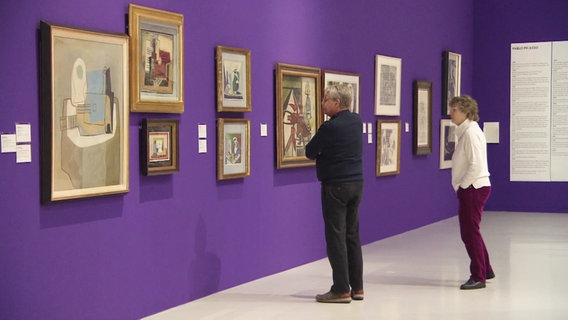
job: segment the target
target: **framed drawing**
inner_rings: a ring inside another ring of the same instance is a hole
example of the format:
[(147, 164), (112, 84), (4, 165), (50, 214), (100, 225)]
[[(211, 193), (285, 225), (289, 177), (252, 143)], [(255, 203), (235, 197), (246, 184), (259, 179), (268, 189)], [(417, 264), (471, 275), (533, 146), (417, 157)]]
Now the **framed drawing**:
[(451, 168), (452, 164), (452, 158), (456, 143), (456, 137), (455, 133), (456, 125), (452, 123), (450, 119), (441, 119), (440, 132), (440, 169), (446, 169)]
[(353, 73), (334, 71), (327, 70), (323, 70), (322, 73), (323, 80), (322, 81), (322, 95), (326, 87), (336, 84), (347, 84), (351, 87), (352, 91), (352, 97), (351, 106), (350, 110), (355, 113), (359, 113), (360, 105), (360, 78), (359, 74)]
[(442, 115), (444, 116), (449, 115), (448, 103), (452, 98), (461, 94), (461, 54), (451, 52), (447, 51), (443, 51), (443, 55), (442, 98)]
[(416, 155), (424, 155), (432, 152), (432, 82), (416, 80), (413, 85), (414, 89), (413, 100), (413, 105), (414, 109), (413, 116), (413, 153)]
[(401, 59), (399, 58), (377, 55), (375, 57), (375, 107), (374, 114), (377, 115), (396, 116), (400, 115), (401, 78)]
[(175, 119), (143, 119), (140, 134), (140, 167), (143, 175), (147, 176), (169, 174), (179, 172), (179, 120)]
[(377, 157), (376, 176), (381, 176), (399, 174), (400, 172), (400, 161), (401, 127), (401, 120), (377, 120)]
[(65, 27), (47, 23), (42, 21), (40, 25), (40, 89), (41, 203), (48, 203), (61, 200), (128, 192), (129, 185), (128, 166), (129, 162), (128, 111), (128, 37), (124, 35), (102, 33)]
[(130, 111), (138, 112), (184, 113), (183, 88), (183, 15), (155, 9), (129, 4), (129, 19), (128, 30), (130, 37), (130, 59), (131, 63), (130, 78), (130, 98), (131, 102)]
[(216, 53), (217, 101), (217, 112), (224, 112), (229, 111), (240, 112), (251, 111), (251, 77), (250, 50), (240, 49), (221, 46), (216, 46)]
[(276, 69), (276, 139), (277, 169), (314, 165), (315, 162), (305, 157), (305, 147), (315, 133), (323, 118), (321, 111), (321, 82), (320, 69), (286, 64), (278, 63)]
[(217, 179), (220, 180), (240, 178), (250, 176), (250, 121), (247, 119), (235, 119), (219, 118), (217, 124)]

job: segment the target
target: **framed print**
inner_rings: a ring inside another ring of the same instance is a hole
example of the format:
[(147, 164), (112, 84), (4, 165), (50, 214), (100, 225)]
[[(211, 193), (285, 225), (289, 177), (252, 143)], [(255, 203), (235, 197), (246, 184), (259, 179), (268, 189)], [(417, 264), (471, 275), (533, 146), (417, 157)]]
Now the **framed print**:
[(374, 114), (377, 115), (396, 116), (400, 115), (401, 76), (401, 59), (399, 58), (385, 56), (379, 55), (375, 55), (375, 107)]
[(414, 113), (413, 111), (413, 153), (416, 155), (424, 155), (432, 152), (432, 86), (432, 82), (416, 80), (413, 85), (414, 89), (413, 100)]
[(216, 49), (217, 109), (218, 112), (224, 112), (228, 111), (239, 112), (251, 111), (251, 79), (250, 50), (240, 49), (221, 46), (217, 46)]
[(376, 175), (381, 176), (399, 174), (400, 172), (400, 155), (401, 133), (401, 120), (377, 120), (377, 158)]
[(455, 129), (456, 131), (456, 125), (452, 123), (450, 119), (441, 119), (440, 132), (440, 169), (446, 169), (451, 168), (452, 164), (452, 158), (455, 148), (457, 139), (456, 138)]
[(276, 69), (276, 129), (277, 169), (314, 165), (315, 161), (305, 158), (305, 147), (317, 130), (323, 118), (321, 111), (321, 82), (320, 69), (286, 64), (278, 63)]
[(250, 121), (247, 119), (235, 119), (219, 118), (217, 124), (217, 179), (220, 180), (240, 178), (250, 176)]
[(140, 134), (140, 146), (141, 150), (140, 155), (140, 166), (142, 174), (146, 176), (156, 175), (171, 174), (179, 171), (179, 120), (175, 119), (143, 119)]
[(353, 73), (334, 71), (327, 70), (323, 70), (322, 73), (323, 80), (322, 81), (322, 95), (326, 87), (336, 84), (347, 84), (352, 90), (352, 98), (350, 110), (355, 113), (359, 113), (360, 105), (360, 78), (359, 74)]
[(448, 104), (452, 98), (461, 94), (461, 54), (451, 52), (447, 51), (443, 51), (443, 55), (442, 98), (442, 115), (444, 116), (449, 115), (449, 111)]
[(128, 166), (129, 162), (128, 114), (128, 37), (124, 35), (102, 33), (65, 27), (47, 23), (42, 21), (40, 25), (40, 90), (41, 200), (43, 204), (61, 200), (128, 192), (129, 184)]
[(128, 29), (130, 37), (130, 59), (131, 63), (130, 78), (130, 92), (131, 102), (130, 111), (137, 112), (184, 113), (183, 88), (183, 15), (155, 9), (129, 4), (129, 20)]

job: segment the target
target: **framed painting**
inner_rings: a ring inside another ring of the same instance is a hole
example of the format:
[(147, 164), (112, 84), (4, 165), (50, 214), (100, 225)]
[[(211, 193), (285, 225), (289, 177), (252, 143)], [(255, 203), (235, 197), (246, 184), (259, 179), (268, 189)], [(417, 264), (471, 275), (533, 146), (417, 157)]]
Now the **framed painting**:
[(175, 119), (143, 119), (140, 132), (140, 166), (142, 174), (146, 176), (169, 174), (179, 172), (179, 120)]
[(379, 55), (375, 55), (375, 108), (374, 113), (375, 115), (396, 116), (400, 116), (401, 79), (401, 59), (399, 58), (385, 56)]
[(452, 164), (452, 158), (455, 148), (457, 139), (455, 133), (456, 125), (452, 123), (450, 119), (441, 119), (440, 132), (440, 169), (446, 169), (451, 168)]
[(277, 169), (315, 165), (315, 161), (305, 158), (305, 147), (317, 130), (323, 118), (321, 111), (321, 82), (320, 69), (309, 67), (278, 63), (276, 69), (276, 139)]
[(41, 203), (48, 203), (61, 200), (128, 192), (129, 186), (128, 166), (129, 162), (128, 109), (128, 37), (124, 35), (103, 33), (66, 27), (47, 23), (42, 21), (40, 25), (40, 93)]
[(376, 176), (381, 176), (399, 174), (400, 172), (400, 155), (401, 133), (401, 120), (377, 120), (377, 155)]
[(251, 69), (250, 58), (251, 54), (250, 50), (240, 49), (221, 46), (216, 46), (216, 68), (217, 90), (217, 112), (244, 112), (251, 111)]
[(414, 109), (413, 116), (413, 153), (416, 155), (421, 155), (430, 154), (432, 150), (432, 82), (416, 80), (413, 84), (414, 93), (413, 94), (413, 105)]
[(217, 179), (220, 180), (240, 178), (250, 176), (250, 121), (247, 119), (235, 119), (219, 118), (217, 121)]
[(442, 116), (446, 116), (450, 114), (450, 111), (448, 105), (449, 102), (452, 98), (461, 94), (461, 54), (451, 52), (447, 51), (443, 51), (443, 56), (442, 96)]
[(130, 60), (131, 64), (130, 77), (130, 98), (131, 102), (130, 111), (137, 112), (184, 113), (183, 88), (183, 15), (155, 9), (129, 4), (129, 17), (128, 30), (130, 38)]
[(322, 88), (322, 95), (326, 87), (337, 84), (347, 84), (352, 90), (352, 98), (350, 111), (355, 113), (359, 113), (360, 105), (360, 78), (359, 74), (353, 73), (335, 71), (327, 70), (323, 70), (322, 75), (323, 79), (322, 80), (323, 85)]

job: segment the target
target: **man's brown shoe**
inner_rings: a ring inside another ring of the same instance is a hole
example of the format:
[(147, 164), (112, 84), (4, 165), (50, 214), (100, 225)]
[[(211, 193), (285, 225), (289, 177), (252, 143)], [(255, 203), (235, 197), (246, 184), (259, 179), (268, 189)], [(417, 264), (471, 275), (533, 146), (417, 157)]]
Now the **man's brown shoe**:
[(364, 290), (352, 290), (351, 293), (351, 298), (354, 300), (364, 300)]
[(330, 291), (324, 294), (320, 294), (316, 295), (316, 300), (317, 302), (328, 303), (350, 303), (352, 299), (351, 298), (350, 293), (348, 293), (338, 294)]

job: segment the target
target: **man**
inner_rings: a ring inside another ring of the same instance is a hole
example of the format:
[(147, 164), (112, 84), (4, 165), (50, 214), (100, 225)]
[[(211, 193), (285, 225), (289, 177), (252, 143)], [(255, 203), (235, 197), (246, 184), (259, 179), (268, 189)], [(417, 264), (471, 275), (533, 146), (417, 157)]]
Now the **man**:
[(359, 115), (349, 111), (352, 97), (352, 90), (346, 85), (333, 85), (326, 88), (322, 104), (322, 111), (331, 118), (323, 123), (306, 147), (306, 156), (310, 159), (315, 159), (317, 176), (321, 183), (321, 197), (322, 209), (325, 225), (325, 234), (328, 258), (332, 269), (333, 283), (329, 292), (316, 296), (316, 301), (331, 303), (349, 303), (353, 300), (364, 300), (362, 272), (363, 268), (362, 255), (359, 232), (358, 208), (361, 200), (363, 188), (362, 159), (362, 122)]

